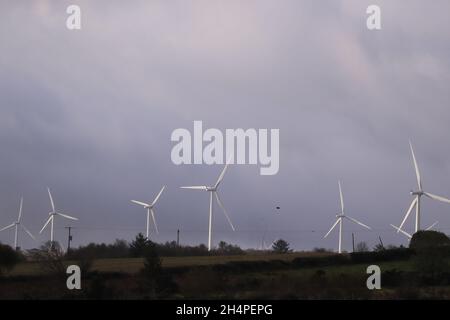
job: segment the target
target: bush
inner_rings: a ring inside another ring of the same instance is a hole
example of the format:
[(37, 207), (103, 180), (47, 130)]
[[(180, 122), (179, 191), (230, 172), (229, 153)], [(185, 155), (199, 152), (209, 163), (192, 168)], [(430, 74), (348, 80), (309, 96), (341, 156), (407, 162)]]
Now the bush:
[(67, 258), (73, 260), (79, 260), (84, 259), (87, 257), (95, 257), (96, 259), (111, 258), (125, 258), (130, 256), (128, 243), (124, 240), (116, 239), (113, 244), (105, 244), (103, 243), (99, 244), (91, 243), (86, 246), (81, 246), (78, 248), (72, 248), (68, 254)]
[(449, 269), (450, 247), (450, 239), (443, 233), (435, 231), (419, 231), (413, 235), (410, 244), (410, 248), (413, 248), (416, 252), (416, 256), (414, 260), (414, 266), (421, 280), (426, 283), (431, 284), (444, 284), (448, 282), (448, 276), (446, 275)]
[(414, 254), (414, 250), (406, 248), (399, 248), (395, 249), (388, 249), (380, 251), (368, 252), (355, 252), (350, 254), (351, 260), (354, 263), (368, 263), (385, 261), (407, 260)]
[(321, 267), (338, 265), (342, 265), (349, 264), (350, 260), (348, 256), (344, 255), (340, 255), (334, 254), (334, 255), (314, 257), (315, 256), (307, 257), (298, 257), (292, 260), (292, 265), (295, 267)]
[(218, 255), (241, 255), (245, 253), (239, 246), (226, 243), (225, 241), (220, 241), (217, 249), (213, 250), (213, 252), (211, 253)]
[(0, 276), (5, 273), (10, 272), (21, 259), (21, 255), (11, 247), (7, 245), (4, 245), (0, 244)]
[(43, 272), (49, 274), (59, 277), (65, 277), (66, 270), (64, 260), (64, 254), (61, 247), (58, 242), (56, 242), (48, 241), (38, 249), (33, 249), (27, 252), (32, 260), (38, 261)]
[(278, 260), (274, 260), (266, 261), (260, 260), (262, 261), (231, 261), (224, 264), (220, 264), (212, 266), (212, 270), (224, 273), (233, 273), (237, 274), (247, 272), (252, 272), (271, 271), (283, 269), (287, 269), (290, 267), (290, 263), (285, 261)]
[(355, 252), (367, 252), (369, 251), (368, 244), (367, 246), (366, 242), (360, 242), (356, 244)]
[(419, 249), (431, 247), (439, 247), (450, 246), (450, 239), (443, 233), (435, 231), (417, 231), (413, 236), (410, 242), (410, 248), (415, 249)]

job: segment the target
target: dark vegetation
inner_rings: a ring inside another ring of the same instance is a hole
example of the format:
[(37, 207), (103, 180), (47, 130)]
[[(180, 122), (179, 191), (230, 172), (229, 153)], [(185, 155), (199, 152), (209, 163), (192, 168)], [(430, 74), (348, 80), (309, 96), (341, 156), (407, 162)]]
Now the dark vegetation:
[(19, 253), (9, 246), (0, 244), (0, 276), (9, 272), (13, 269), (15, 265), (19, 263), (22, 259), (23, 261), (23, 256)]
[[(301, 256), (288, 261), (277, 259), (277, 252), (290, 252), (289, 244), (281, 239), (274, 243), (272, 259), (257, 261), (234, 261), (221, 264), (189, 267), (185, 266), (163, 268), (161, 257), (171, 256), (247, 254), (243, 249), (223, 242), (212, 252), (208, 252), (205, 247), (178, 246), (174, 243), (156, 244), (140, 235), (130, 244), (118, 240), (114, 245), (90, 245), (73, 250), (65, 257), (57, 246), (51, 247), (47, 244), (40, 248), (29, 252), (26, 258), (38, 261), (44, 275), (10, 277), (4, 276), (0, 280), (0, 298), (10, 298), (13, 291), (15, 298), (60, 299), (185, 299), (207, 298), (228, 299), (450, 299), (450, 239), (443, 234), (429, 231), (415, 233), (409, 248), (379, 246), (370, 251), (365, 245), (363, 250), (347, 254), (334, 254), (325, 249), (314, 249), (320, 254)], [(144, 262), (141, 271), (135, 274), (91, 271), (92, 259), (99, 257), (142, 257)], [(68, 291), (60, 277), (68, 258), (80, 265), (83, 272), (82, 291)], [(366, 267), (371, 264), (380, 265), (382, 272), (382, 290), (369, 291), (366, 287)], [(23, 257), (4, 246), (0, 246), (0, 259), (3, 270), (9, 270)], [(17, 254), (8, 267), (3, 267), (4, 258)]]
[[(138, 234), (134, 241), (129, 244), (124, 240), (117, 240), (112, 244), (99, 244), (91, 243), (86, 246), (82, 246), (76, 249), (71, 249), (68, 259), (77, 260), (89, 257), (98, 259), (113, 258), (143, 257), (143, 251), (147, 244), (147, 240), (142, 234)], [(218, 247), (209, 252), (206, 246), (202, 244), (198, 246), (187, 246), (179, 245), (174, 241), (163, 243), (165, 244), (152, 243), (155, 249), (160, 256), (168, 257), (197, 256), (226, 255), (238, 255), (245, 254), (244, 250), (237, 246), (229, 244), (223, 241), (218, 244)]]

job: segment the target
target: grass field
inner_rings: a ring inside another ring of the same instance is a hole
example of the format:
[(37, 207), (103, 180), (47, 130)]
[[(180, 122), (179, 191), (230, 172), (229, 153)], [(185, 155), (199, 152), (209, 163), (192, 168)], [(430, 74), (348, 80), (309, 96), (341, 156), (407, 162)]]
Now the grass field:
[[(175, 299), (199, 299), (203, 298), (230, 299), (420, 299), (450, 299), (450, 287), (447, 283), (437, 286), (422, 284), (417, 276), (413, 260), (402, 260), (376, 263), (383, 273), (382, 290), (368, 290), (366, 284), (368, 263), (322, 266), (312, 266), (293, 264), (279, 264), (275, 260), (288, 262), (300, 257), (325, 256), (331, 253), (322, 253), (300, 252), (302, 253), (280, 254), (261, 253), (232, 256), (212, 256), (162, 257), (163, 268), (182, 268), (168, 273), (170, 282), (165, 282), (160, 292), (161, 297)], [(99, 273), (92, 273), (83, 285), (84, 290), (74, 295), (67, 292), (64, 279), (57, 277), (41, 277), (42, 267), (37, 263), (31, 262), (21, 263), (9, 274), (10, 280), (0, 286), (0, 299), (22, 299), (26, 297), (49, 299), (69, 298), (74, 299), (148, 299), (144, 278), (149, 275), (137, 274), (144, 267), (144, 260), (140, 258), (123, 258), (121, 259), (99, 259), (94, 261), (91, 270)], [(256, 263), (246, 264), (233, 264), (224, 268), (208, 268), (208, 266), (220, 265), (232, 262), (252, 262)], [(275, 261), (266, 265), (260, 261)], [(76, 264), (76, 262), (67, 261), (67, 264)]]
[[(277, 254), (252, 254), (232, 256), (203, 256), (181, 257), (163, 257), (162, 260), (163, 267), (167, 268), (180, 267), (202, 266), (222, 264), (234, 261), (266, 261), (275, 260), (290, 261), (298, 257), (313, 256), (318, 256), (329, 255), (329, 253), (325, 253), (299, 252), (301, 253)], [(101, 272), (122, 272), (132, 274), (138, 272), (143, 266), (143, 258), (119, 258), (117, 259), (99, 259), (94, 261), (92, 269)], [(39, 264), (34, 262), (24, 262), (15, 267), (10, 276), (29, 275), (33, 275), (41, 273)]]

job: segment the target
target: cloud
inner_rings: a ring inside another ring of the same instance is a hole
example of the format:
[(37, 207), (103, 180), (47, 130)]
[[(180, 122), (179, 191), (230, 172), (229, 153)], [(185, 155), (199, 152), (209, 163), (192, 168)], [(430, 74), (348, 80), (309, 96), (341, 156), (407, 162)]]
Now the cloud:
[[(336, 239), (322, 240), (338, 209), (337, 179), (342, 179), (349, 214), (373, 227), (375, 231), (370, 233), (350, 225), (346, 226), (347, 235), (356, 231), (358, 239), (374, 244), (381, 233), (384, 242), (398, 243), (404, 240), (390, 230), (389, 224), (400, 221), (410, 199), (408, 192), (415, 184), (407, 140), (413, 139), (426, 185), (433, 192), (450, 195), (450, 155), (447, 149), (450, 95), (447, 86), (450, 68), (448, 58), (450, 30), (445, 8), (448, 3), (430, 4), (419, 1), (399, 2), (381, 1), (383, 30), (374, 34), (365, 28), (365, 8), (369, 1), (282, 1), (199, 1), (194, 3), (157, 1), (136, 1), (131, 5), (116, 1), (76, 1), (82, 8), (82, 30), (74, 32), (65, 29), (65, 2), (40, 1), (33, 5), (17, 3), (0, 3), (0, 145), (2, 152), (0, 173), (0, 224), (14, 218), (20, 195), (25, 195), (24, 217), (33, 233), (39, 230), (49, 209), (45, 186), (51, 186), (58, 205), (80, 219), (75, 228), (75, 245), (93, 241), (112, 241), (117, 237), (131, 238), (142, 228), (145, 214), (128, 202), (132, 198), (151, 199), (163, 184), (169, 185), (159, 204), (158, 217), (161, 233), (157, 241), (173, 240), (181, 228), (182, 241), (193, 243), (206, 242), (208, 198), (204, 195), (177, 189), (180, 185), (212, 182), (220, 171), (220, 167), (174, 166), (170, 161), (170, 133), (177, 128), (192, 128), (192, 120), (203, 120), (206, 127), (225, 128), (280, 128), (280, 174), (273, 177), (260, 177), (256, 166), (233, 166), (222, 184), (221, 196), (238, 230), (235, 234), (227, 229), (225, 218), (217, 210), (214, 226), (216, 241), (223, 239), (246, 246), (257, 246), (268, 227), (268, 237), (284, 237), (300, 250), (320, 246), (333, 247)], [(439, 219), (443, 231), (450, 225), (446, 206), (427, 201), (424, 205), (424, 224)], [(65, 220), (57, 223), (57, 239), (63, 242)], [(0, 241), (10, 241), (10, 235), (0, 233)], [(278, 213), (273, 209), (277, 204), (282, 208)], [(34, 245), (24, 238), (24, 246)]]

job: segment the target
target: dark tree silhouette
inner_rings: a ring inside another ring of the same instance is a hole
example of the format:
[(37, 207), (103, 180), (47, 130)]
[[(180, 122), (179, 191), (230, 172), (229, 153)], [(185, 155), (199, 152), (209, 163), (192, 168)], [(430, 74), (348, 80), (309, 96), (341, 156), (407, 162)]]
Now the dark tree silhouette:
[(290, 248), (290, 244), (286, 241), (282, 239), (279, 239), (272, 244), (272, 250), (276, 253), (287, 253), (292, 251)]

